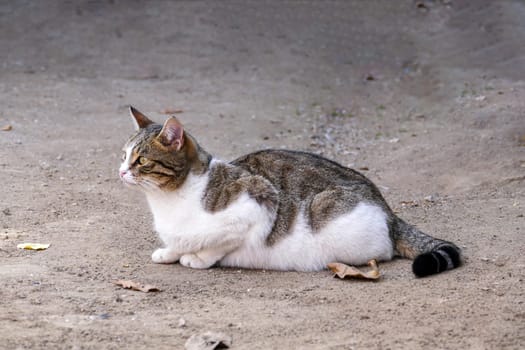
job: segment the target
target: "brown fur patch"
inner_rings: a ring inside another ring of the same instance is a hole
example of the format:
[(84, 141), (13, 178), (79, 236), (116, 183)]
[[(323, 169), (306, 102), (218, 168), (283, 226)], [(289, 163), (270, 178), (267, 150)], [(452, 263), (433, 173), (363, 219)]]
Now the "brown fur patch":
[[(201, 148), (188, 133), (184, 133), (184, 142), (182, 147), (179, 151), (174, 150), (169, 146), (164, 145), (158, 138), (159, 133), (161, 132), (162, 126), (158, 124), (151, 124), (144, 128), (139, 130), (128, 142), (128, 144), (134, 144), (133, 157), (130, 169), (138, 180), (150, 180), (159, 186), (159, 188), (165, 191), (173, 191), (180, 187), (190, 172), (197, 174), (203, 174), (207, 169), (211, 160), (211, 156)], [(142, 165), (137, 163), (138, 157), (144, 157), (148, 159), (148, 163)]]
[(220, 211), (224, 209), (239, 197), (242, 193), (246, 193), (260, 204), (265, 206), (271, 210), (275, 210), (278, 204), (277, 199), (277, 192), (269, 182), (260, 176), (250, 174), (241, 168), (225, 164), (219, 164), (210, 169), (209, 177), (209, 181), (203, 197), (203, 202), (206, 209), (212, 212)]
[(418, 251), (414, 250), (414, 247), (410, 245), (409, 241), (403, 240), (398, 240), (395, 245), (396, 253), (401, 256), (406, 258), (413, 259), (418, 255), (419, 255)]

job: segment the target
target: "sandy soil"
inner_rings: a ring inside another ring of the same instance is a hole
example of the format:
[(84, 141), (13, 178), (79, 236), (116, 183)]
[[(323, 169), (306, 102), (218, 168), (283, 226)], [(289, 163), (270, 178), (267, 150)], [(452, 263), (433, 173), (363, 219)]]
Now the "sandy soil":
[[(231, 335), (234, 349), (519, 349), (525, 347), (524, 260), (525, 156), (525, 5), (522, 1), (460, 1), (222, 2), (112, 1), (4, 1), (0, 3), (0, 128), (10, 125), (13, 130), (0, 132), (0, 177), (3, 188), (0, 197), (0, 349), (53, 349), (182, 348), (189, 336), (211, 330)], [(327, 272), (307, 273), (213, 269), (199, 272), (176, 265), (160, 266), (150, 262), (150, 254), (159, 244), (151, 227), (152, 220), (143, 196), (121, 186), (117, 174), (121, 147), (133, 129), (125, 108), (130, 103), (162, 122), (164, 109), (183, 109), (178, 116), (209, 151), (226, 160), (260, 148), (279, 147), (314, 151), (361, 170), (380, 186), (387, 199), (401, 216), (432, 234), (459, 243), (467, 261), (462, 268), (430, 278), (416, 279), (410, 272), (410, 261), (400, 259), (380, 265), (384, 277), (378, 282), (340, 281)], [(110, 282), (117, 279), (131, 279), (159, 286), (161, 293), (143, 293), (121, 289)], [(46, 251), (26, 251), (15, 248), (22, 242), (52, 243)]]

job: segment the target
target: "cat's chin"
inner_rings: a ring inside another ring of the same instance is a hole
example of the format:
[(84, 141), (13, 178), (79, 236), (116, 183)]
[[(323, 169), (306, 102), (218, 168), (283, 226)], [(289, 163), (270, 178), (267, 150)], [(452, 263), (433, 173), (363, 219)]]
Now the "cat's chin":
[(160, 189), (156, 187), (152, 186), (148, 186), (139, 182), (137, 182), (133, 180), (124, 180), (123, 178), (122, 183), (128, 188), (130, 188), (134, 190), (138, 190), (145, 193), (154, 193), (160, 191)]
[(131, 188), (135, 188), (138, 187), (138, 183), (136, 181), (128, 179), (121, 178), (122, 183), (127, 187)]

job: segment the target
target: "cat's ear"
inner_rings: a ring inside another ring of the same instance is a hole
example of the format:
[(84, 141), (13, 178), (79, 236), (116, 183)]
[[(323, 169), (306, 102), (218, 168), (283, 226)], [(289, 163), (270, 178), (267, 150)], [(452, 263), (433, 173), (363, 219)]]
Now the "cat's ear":
[(177, 151), (181, 149), (184, 143), (184, 130), (182, 124), (174, 117), (170, 117), (165, 122), (162, 129), (157, 138), (164, 146), (169, 147)]
[(129, 108), (130, 114), (134, 122), (135, 129), (138, 130), (144, 128), (145, 128), (149, 125), (155, 123), (152, 121), (139, 111), (133, 107), (131, 105)]

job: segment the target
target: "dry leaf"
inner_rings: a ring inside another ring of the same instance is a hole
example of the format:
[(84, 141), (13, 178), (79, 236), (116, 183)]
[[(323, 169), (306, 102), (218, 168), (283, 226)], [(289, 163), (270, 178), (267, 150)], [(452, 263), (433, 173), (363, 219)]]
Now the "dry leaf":
[(201, 334), (195, 334), (190, 337), (185, 344), (185, 350), (207, 350), (222, 349), (226, 349), (230, 347), (232, 342), (232, 338), (226, 334), (213, 332), (208, 332)]
[(332, 263), (328, 264), (328, 268), (338, 277), (342, 279), (347, 278), (354, 278), (374, 280), (378, 279), (381, 275), (378, 268), (376, 260), (372, 260), (367, 263), (371, 268), (371, 270), (364, 272), (352, 266), (347, 265), (342, 263)]
[(18, 249), (35, 250), (43, 250), (47, 249), (50, 245), (51, 244), (30, 243), (20, 243), (22, 244), (18, 244), (17, 247)]
[(183, 110), (181, 109), (177, 109), (167, 108), (161, 111), (162, 114), (166, 114), (170, 115), (173, 114), (178, 114), (183, 113)]
[(128, 280), (117, 280), (119, 281), (114, 281), (113, 283), (122, 287), (126, 289), (129, 289), (137, 291), (141, 291), (146, 293), (151, 292), (158, 292), (161, 290), (160, 289), (152, 285), (146, 284), (142, 284), (134, 281)]
[(0, 129), (2, 131), (10, 131), (12, 130), (12, 126), (11, 125), (7, 125), (3, 127)]
[(401, 206), (416, 207), (420, 205), (415, 201), (401, 201), (400, 204)]

